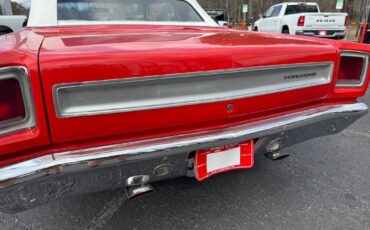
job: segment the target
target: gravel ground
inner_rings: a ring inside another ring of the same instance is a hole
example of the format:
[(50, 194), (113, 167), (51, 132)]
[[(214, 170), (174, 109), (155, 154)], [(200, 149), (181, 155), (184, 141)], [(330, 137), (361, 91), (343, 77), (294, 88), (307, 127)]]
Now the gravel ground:
[[(156, 193), (142, 200), (126, 201), (121, 191), (114, 191), (73, 198), (55, 202), (42, 207), (15, 215), (0, 214), (0, 230), (17, 229), (66, 229), (70, 230), (77, 229), (285, 229), (370, 229), (370, 114), (338, 135), (312, 140), (287, 149), (292, 156), (281, 161), (273, 162), (262, 156), (257, 156), (255, 169), (247, 171), (236, 171), (214, 177), (201, 184), (190, 178), (182, 178), (156, 184)], [(362, 100), (370, 105), (370, 94)]]

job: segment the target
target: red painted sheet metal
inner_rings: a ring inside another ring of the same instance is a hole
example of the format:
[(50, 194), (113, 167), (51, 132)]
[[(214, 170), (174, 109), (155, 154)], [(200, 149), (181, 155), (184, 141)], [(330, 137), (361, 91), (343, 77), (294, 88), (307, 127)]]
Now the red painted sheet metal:
[[(315, 102), (326, 99), (334, 88), (333, 84), (249, 98), (182, 107), (84, 117), (66, 118), (57, 118), (53, 101), (52, 89), (56, 84), (117, 79), (168, 74), (182, 73), (275, 65), (314, 62), (336, 62), (338, 57), (337, 50), (329, 45), (313, 41), (299, 40), (288, 37), (225, 30), (209, 29), (187, 29), (167, 27), (128, 27), (122, 26), (120, 30), (108, 27), (99, 27), (99, 33), (107, 32), (103, 36), (89, 31), (75, 30), (45, 31), (46, 38), (41, 48), (40, 61), (42, 79), (53, 142), (57, 144), (68, 142), (95, 140), (102, 138), (113, 137), (127, 138), (154, 133), (160, 136), (162, 130), (176, 130), (183, 126), (182, 131), (189, 131), (193, 125), (199, 125), (205, 129), (215, 123), (224, 124), (229, 120), (268, 111), (272, 111), (297, 105)], [(234, 110), (230, 113), (225, 108), (231, 102), (234, 106)]]
[(36, 148), (48, 145), (50, 142), (45, 112), (44, 107), (42, 90), (38, 68), (38, 51), (44, 37), (29, 30), (23, 30), (18, 32), (3, 36), (0, 36), (0, 67), (21, 66), (26, 67), (29, 73), (30, 82), (34, 104), (36, 115), (36, 120), (37, 126), (32, 129), (19, 131), (14, 133), (0, 136), (0, 161), (8, 154), (11, 153), (16, 158), (16, 152), (27, 150), (27, 153), (31, 155), (34, 153), (32, 150)]

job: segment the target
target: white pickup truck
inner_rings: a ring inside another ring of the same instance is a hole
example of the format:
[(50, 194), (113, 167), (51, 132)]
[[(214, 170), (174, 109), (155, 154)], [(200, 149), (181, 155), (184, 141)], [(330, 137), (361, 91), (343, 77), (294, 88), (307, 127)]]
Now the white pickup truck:
[(255, 22), (254, 29), (255, 31), (280, 33), (296, 35), (313, 36), (313, 37), (330, 38), (341, 39), (345, 37), (346, 31), (346, 20), (348, 15), (345, 13), (321, 13), (317, 3), (282, 3), (270, 7), (262, 17), (262, 18)]
[(0, 16), (0, 35), (1, 35), (13, 32), (22, 28), (25, 24), (27, 17), (25, 16), (20, 15), (18, 16)]
[[(21, 15), (13, 15), (13, 12), (11, 8), (10, 1), (0, 0), (0, 35), (1, 35), (13, 32), (18, 30), (25, 26), (27, 18), (27, 16)], [(18, 3), (19, 6), (22, 6), (21, 3)]]

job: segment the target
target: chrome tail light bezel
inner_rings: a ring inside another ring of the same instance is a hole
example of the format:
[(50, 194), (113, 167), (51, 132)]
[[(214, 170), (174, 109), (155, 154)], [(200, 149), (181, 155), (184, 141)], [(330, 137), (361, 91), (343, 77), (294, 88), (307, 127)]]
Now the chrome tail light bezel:
[(0, 136), (7, 135), (19, 131), (33, 128), (36, 126), (36, 122), (34, 105), (29, 76), (27, 69), (25, 67), (17, 66), (12, 67), (6, 67), (0, 68), (0, 80), (14, 79), (18, 81), (21, 91), (21, 94), (23, 101), (25, 111), (25, 115), (23, 119), (5, 122), (0, 123)]
[(336, 87), (352, 87), (358, 88), (363, 87), (366, 81), (368, 73), (369, 61), (369, 54), (363, 52), (353, 51), (342, 51), (340, 57), (347, 57), (362, 58), (364, 62), (363, 65), (360, 79), (358, 80), (360, 81), (354, 81), (350, 82), (346, 81), (342, 81), (338, 79), (337, 78)]

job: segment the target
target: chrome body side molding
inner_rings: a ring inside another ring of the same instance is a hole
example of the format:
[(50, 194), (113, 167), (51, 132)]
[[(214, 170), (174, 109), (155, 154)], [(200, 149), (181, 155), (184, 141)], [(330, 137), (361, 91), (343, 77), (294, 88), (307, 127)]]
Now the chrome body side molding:
[(116, 113), (155, 109), (198, 104), (230, 100), (293, 90), (331, 83), (334, 63), (328, 62), (323, 63), (314, 63), (276, 66), (242, 69), (202, 72), (183, 74), (143, 77), (127, 79), (98, 81), (55, 85), (53, 89), (54, 100), (57, 116), (62, 118), (67, 117), (74, 117)]

